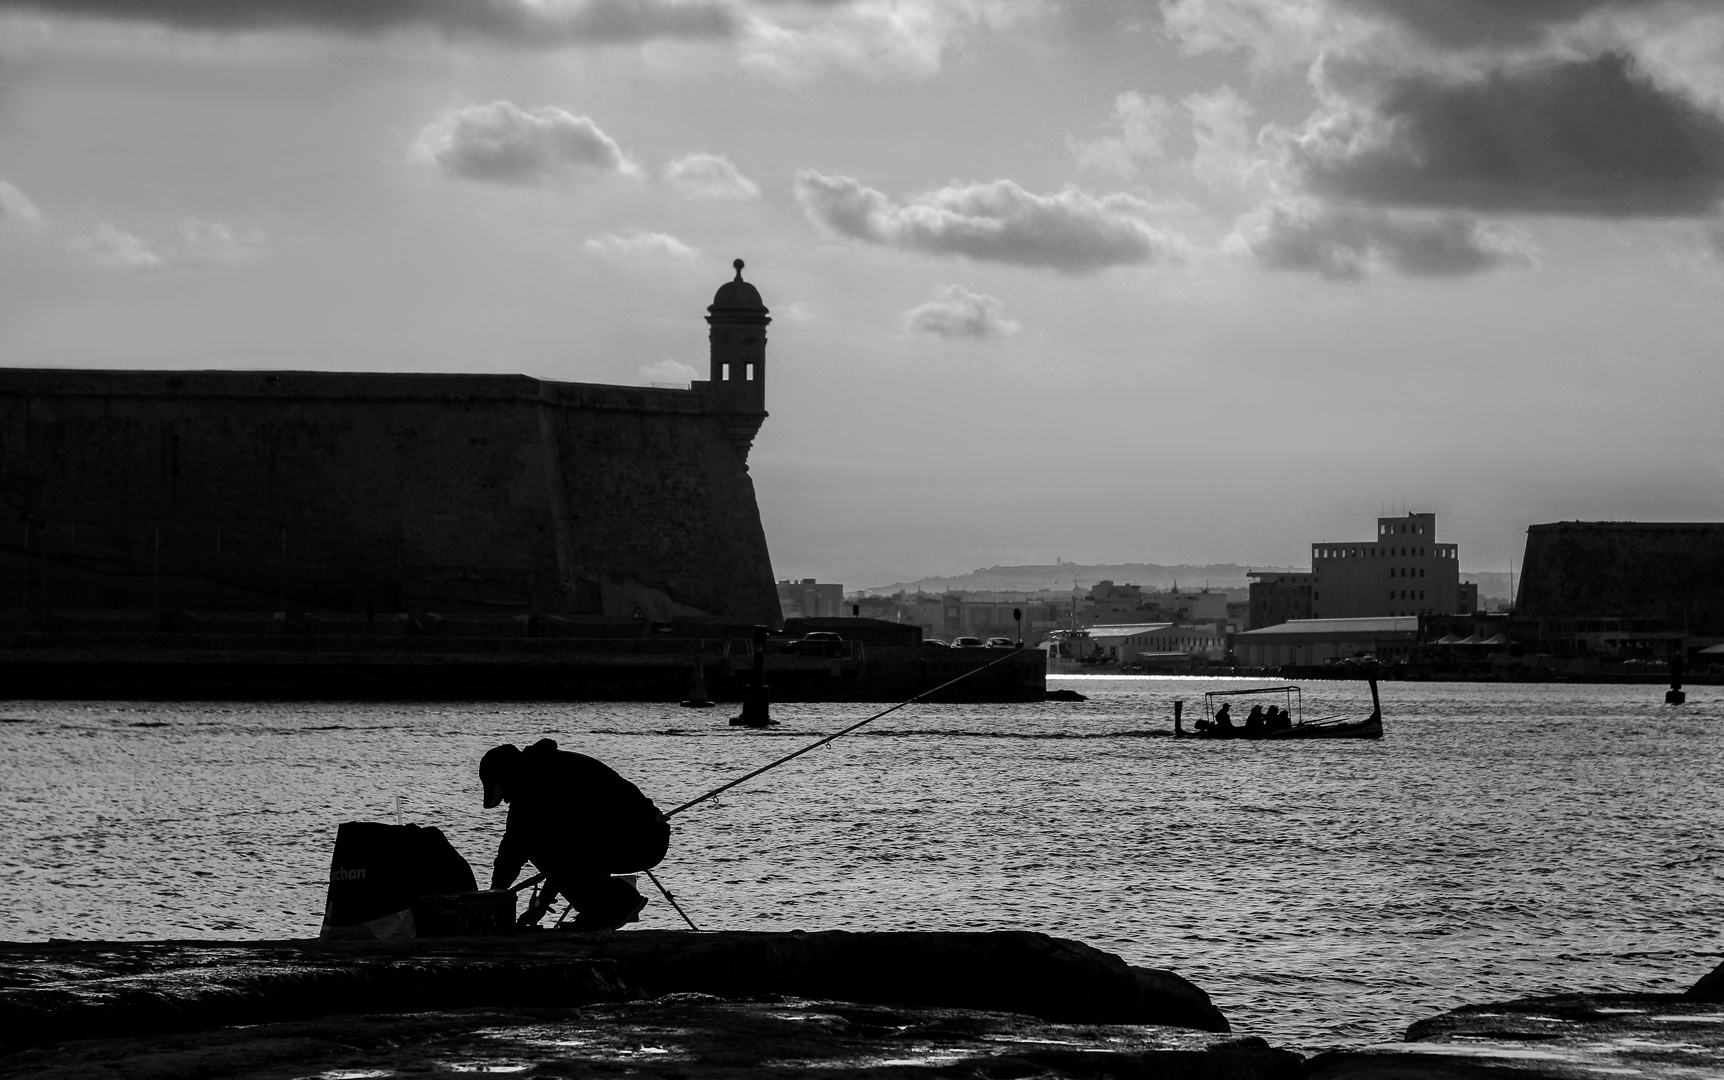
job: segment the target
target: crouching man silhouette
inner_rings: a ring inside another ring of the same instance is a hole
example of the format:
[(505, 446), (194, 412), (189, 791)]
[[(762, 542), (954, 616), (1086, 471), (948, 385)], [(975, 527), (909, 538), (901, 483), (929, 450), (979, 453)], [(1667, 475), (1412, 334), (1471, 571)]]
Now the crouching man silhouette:
[(509, 802), (506, 830), (494, 863), (492, 889), (508, 889), (528, 860), (548, 879), (540, 900), (521, 920), (522, 925), (535, 925), (560, 892), (578, 912), (571, 930), (609, 930), (635, 920), (647, 901), (627, 881), (610, 876), (649, 870), (665, 858), (671, 828), (658, 809), (636, 786), (594, 758), (558, 749), (555, 740), (543, 739), (523, 751), (511, 744), (498, 745), (483, 756), (479, 767), (486, 809)]

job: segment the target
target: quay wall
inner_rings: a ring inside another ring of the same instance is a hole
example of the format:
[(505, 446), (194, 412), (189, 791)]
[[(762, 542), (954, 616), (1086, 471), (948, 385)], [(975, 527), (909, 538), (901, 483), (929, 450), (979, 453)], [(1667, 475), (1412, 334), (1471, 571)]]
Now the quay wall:
[(745, 458), (765, 409), (723, 392), (554, 383), (523, 376), (223, 371), (96, 371), (0, 369), (0, 607), (35, 612), (55, 610), (366, 612), (487, 612), (621, 616), (657, 621), (708, 614), (777, 626), (781, 621), (767, 546)]

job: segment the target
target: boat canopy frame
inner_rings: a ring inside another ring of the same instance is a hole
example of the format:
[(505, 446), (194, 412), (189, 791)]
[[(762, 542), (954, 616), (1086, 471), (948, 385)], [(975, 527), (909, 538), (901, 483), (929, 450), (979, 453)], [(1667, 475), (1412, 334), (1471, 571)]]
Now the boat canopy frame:
[(1213, 722), (1217, 704), (1215, 699), (1239, 696), (1252, 696), (1280, 694), (1284, 697), (1286, 711), (1291, 716), (1297, 711), (1296, 723), (1304, 723), (1302, 688), (1297, 686), (1288, 685), (1283, 686), (1252, 688), (1248, 689), (1205, 692), (1205, 712), (1209, 719)]

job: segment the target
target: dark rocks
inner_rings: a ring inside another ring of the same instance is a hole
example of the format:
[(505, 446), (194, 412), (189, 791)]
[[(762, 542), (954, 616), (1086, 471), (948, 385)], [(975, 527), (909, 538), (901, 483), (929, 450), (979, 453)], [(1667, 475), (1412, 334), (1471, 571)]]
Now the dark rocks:
[(1523, 999), (1499, 1004), (1468, 1006), (1413, 1024), (1407, 1031), (1405, 1044), (1331, 1052), (1316, 1057), (1308, 1064), (1312, 1080), (1495, 1080), (1512, 1077), (1533, 1080), (1599, 1080), (1603, 1077), (1686, 1078), (1724, 1075), (1724, 1007), (1676, 995), (1618, 995), (1588, 994)]
[(106, 944), (35, 947), (34, 963), (21, 970), (21, 946), (0, 947), (0, 1050), (72, 1039), (200, 1030), (235, 1024), (255, 1024), (348, 1012), (403, 1011), (514, 1004), (581, 1004), (637, 998), (641, 993), (621, 980), (613, 963), (520, 951), (513, 956), (355, 952), (309, 944), (213, 945), (171, 944)]
[(1691, 987), (1683, 996), (1693, 1000), (1715, 1002), (1724, 1002), (1724, 964), (1720, 964)]
[(1171, 1080), (1296, 1080), (1302, 1068), (1298, 1055), (1269, 1047), (1263, 1040), (1142, 1026), (1054, 1024), (1017, 1015), (925, 1007), (888, 1007), (788, 999), (740, 1002), (680, 993), (649, 1001), (607, 1004), (569, 1010), (521, 1009), (341, 1017), (193, 1034), (75, 1042), (0, 1059), (0, 1075), (37, 1080), (71, 1080), (100, 1075), (182, 1080), (212, 1076), (240, 1080), (493, 1072), (565, 1077), (613, 1075), (711, 1080), (819, 1076), (826, 1080), (898, 1077), (1072, 1078), (1155, 1077)]
[(691, 990), (733, 998), (770, 993), (881, 1004), (907, 1004), (1011, 1011), (1059, 1022), (1163, 1024), (1216, 1032), (1228, 1032), (1227, 1021), (1200, 989), (1170, 971), (1133, 968), (1115, 956), (1079, 943), (1030, 932), (854, 932), (688, 934), (672, 930), (622, 933), (595, 944), (583, 954), (614, 960), (627, 979), (652, 995)]
[(736, 997), (783, 994), (875, 1004), (1009, 1011), (1056, 1022), (1161, 1024), (1225, 1033), (1226, 1021), (1202, 991), (1171, 972), (1132, 968), (1117, 957), (1080, 944), (1025, 932), (967, 933), (784, 933), (635, 931), (610, 934), (537, 933), (515, 937), (336, 943), (97, 943), (0, 946), (0, 1046), (10, 1050), (64, 1040), (205, 1029), (232, 1024), (264, 1024), (341, 1013), (439, 1011), (477, 1007), (579, 1005), (693, 991)]

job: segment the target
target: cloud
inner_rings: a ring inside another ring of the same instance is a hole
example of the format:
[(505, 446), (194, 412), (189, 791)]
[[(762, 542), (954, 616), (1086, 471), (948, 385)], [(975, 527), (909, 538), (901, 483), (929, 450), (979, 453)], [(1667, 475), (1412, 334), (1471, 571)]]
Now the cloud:
[(748, 201), (759, 197), (760, 189), (723, 156), (699, 152), (686, 155), (667, 164), (663, 171), (664, 179), (679, 197), (693, 201)]
[(937, 255), (957, 255), (979, 260), (1047, 268), (1076, 273), (1173, 259), (1177, 250), (1175, 239), (1147, 222), (1156, 209), (1144, 200), (1125, 194), (1093, 196), (1071, 185), (1050, 196), (1031, 193), (1010, 180), (950, 185), (897, 205), (882, 193), (851, 178), (801, 170), (795, 176), (795, 193), (809, 218), (834, 233), (867, 242)]
[(632, 229), (626, 229), (620, 232), (603, 234), (590, 238), (582, 246), (588, 254), (623, 262), (636, 262), (660, 260), (687, 262), (698, 256), (698, 250), (685, 244), (669, 234)]
[(224, 263), (241, 261), (259, 255), (267, 243), (267, 235), (259, 229), (230, 226), (226, 224), (189, 217), (182, 220), (179, 227), (180, 243), (169, 255), (173, 260)]
[(638, 369), (638, 377), (645, 384), (667, 384), (685, 386), (700, 376), (700, 372), (693, 366), (673, 359), (668, 359), (641, 365)]
[(75, 257), (94, 266), (110, 270), (153, 271), (176, 267), (191, 267), (238, 263), (262, 255), (269, 240), (263, 231), (253, 228), (239, 227), (188, 216), (180, 222), (175, 237), (154, 242), (104, 222), (67, 243), (67, 251)]
[(1244, 50), (1257, 66), (1269, 68), (1305, 63), (1326, 52), (1350, 52), (1371, 36), (1371, 27), (1364, 19), (1349, 16), (1321, 0), (1159, 0), (1166, 32), (1188, 53)]
[(70, 241), (68, 251), (76, 257), (102, 268), (114, 270), (152, 270), (162, 267), (166, 261), (163, 256), (149, 247), (142, 238), (124, 231), (109, 223), (100, 223), (91, 231)]
[(1019, 323), (1004, 316), (1002, 302), (991, 296), (971, 292), (959, 284), (935, 286), (934, 299), (904, 313), (904, 326), (908, 332), (947, 338), (989, 339), (1015, 335), (1022, 329)]
[(825, 0), (811, 3), (755, 4), (750, 10), (738, 43), (743, 65), (777, 78), (799, 80), (834, 70), (845, 70), (868, 76), (928, 76), (938, 72), (953, 41), (980, 29), (1002, 29), (1041, 13), (1045, 0)]
[(1553, 30), (1577, 22), (1597, 12), (1614, 8), (1621, 10), (1650, 6), (1646, 0), (1457, 0), (1336, 0), (1339, 6), (1398, 25), (1431, 44), (1446, 47), (1466, 47), (1479, 45), (1520, 46), (1538, 44)]
[(414, 154), (454, 176), (477, 180), (528, 185), (576, 172), (604, 175), (638, 175), (639, 167), (590, 119), (550, 105), (526, 111), (505, 100), (486, 105), (473, 105), (447, 112), (421, 130)]
[(1501, 268), (1531, 266), (1536, 258), (1529, 240), (1506, 227), (1455, 214), (1404, 214), (1377, 209), (1276, 201), (1243, 218), (1230, 238), (1231, 246), (1250, 252), (1266, 268), (1314, 273), (1330, 280), (1358, 280), (1386, 269), (1410, 277), (1435, 278), (1464, 276)]
[(730, 0), (0, 0), (0, 11), (18, 10), (49, 15), (110, 19), (196, 31), (231, 32), (289, 30), (365, 35), (405, 29), (424, 29), (459, 37), (472, 37), (523, 46), (639, 41), (658, 38), (722, 38), (739, 32), (738, 5)]
[(1375, 204), (1620, 217), (1709, 215), (1724, 196), (1724, 120), (1659, 87), (1637, 73), (1628, 57), (1612, 52), (1595, 58), (1494, 69), (1479, 78), (1443, 78), (1424, 74), (1389, 78), (1365, 105), (1306, 126), (1294, 152), (1295, 163), (1312, 192)]
[(1130, 177), (1136, 174), (1140, 162), (1147, 163), (1158, 161), (1166, 155), (1165, 143), (1175, 110), (1167, 99), (1158, 95), (1146, 96), (1136, 91), (1127, 91), (1115, 97), (1110, 122), (1118, 129), (1118, 134), (1091, 140), (1067, 140), (1081, 166)]
[(1189, 163), (1190, 173), (1213, 190), (1234, 189), (1245, 191), (1253, 186), (1265, 166), (1248, 123), (1255, 110), (1235, 90), (1225, 85), (1209, 93), (1194, 93), (1180, 100), (1190, 117), (1196, 149)]
[(21, 191), (9, 182), (0, 180), (0, 229), (17, 228), (33, 232), (45, 229), (48, 223), (46, 215)]

